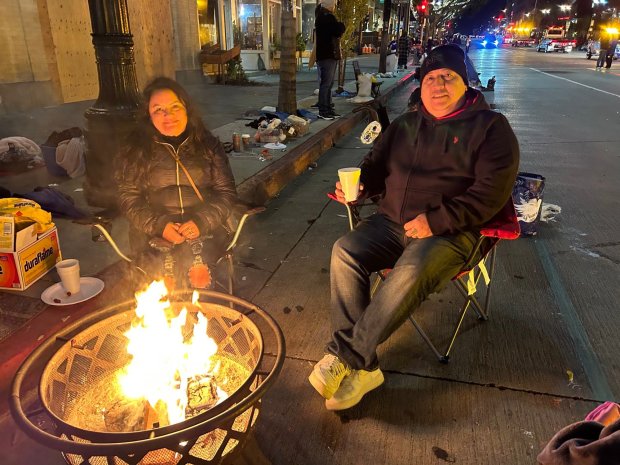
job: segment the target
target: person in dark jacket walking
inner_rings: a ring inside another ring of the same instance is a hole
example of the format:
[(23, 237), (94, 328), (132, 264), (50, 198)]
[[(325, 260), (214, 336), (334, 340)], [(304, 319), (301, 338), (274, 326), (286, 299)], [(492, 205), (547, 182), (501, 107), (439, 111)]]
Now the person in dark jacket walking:
[(316, 33), (316, 61), (320, 78), (318, 106), (319, 108), (319, 118), (327, 120), (332, 120), (340, 116), (333, 111), (332, 104), (332, 88), (336, 72), (337, 63), (341, 59), (340, 38), (343, 34), (345, 30), (345, 25), (337, 20), (333, 14), (336, 2), (336, 0), (323, 0), (316, 15), (315, 25)]
[(403, 69), (407, 69), (407, 65), (410, 45), (409, 39), (404, 30), (401, 36), (398, 41), (398, 68)]
[[(354, 230), (338, 240), (333, 246), (330, 272), (331, 280), (332, 336), (326, 347), (326, 354), (315, 366), (309, 377), (310, 384), (325, 398), (326, 409), (341, 410), (357, 404), (365, 394), (383, 383), (384, 378), (379, 366), (376, 350), (430, 294), (441, 289), (461, 268), (473, 250), (481, 226), (501, 210), (510, 197), (518, 169), (519, 151), (517, 140), (506, 118), (490, 109), (481, 92), (469, 88), (464, 53), (459, 46), (445, 45), (433, 49), (421, 66), (421, 102), (395, 120), (379, 138), (361, 165), (361, 198), (380, 196), (377, 213), (361, 221)], [(371, 272), (393, 268), (371, 301), (369, 288)], [(339, 201), (345, 202), (341, 186), (337, 181), (335, 193)]]
[[(184, 88), (172, 79), (160, 77), (148, 84), (143, 93), (143, 107), (136, 129), (130, 136), (116, 161), (115, 177), (119, 188), (119, 207), (129, 222), (129, 240), (132, 253), (137, 256), (142, 268), (156, 276), (164, 264), (151, 245), (163, 243), (173, 247), (173, 255), (177, 263), (176, 279), (184, 279), (197, 253), (208, 263), (210, 253), (225, 240), (226, 233), (223, 226), (232, 212), (237, 199), (234, 178), (222, 144), (205, 127), (195, 107)], [(192, 287), (200, 287), (201, 277), (189, 276)]]

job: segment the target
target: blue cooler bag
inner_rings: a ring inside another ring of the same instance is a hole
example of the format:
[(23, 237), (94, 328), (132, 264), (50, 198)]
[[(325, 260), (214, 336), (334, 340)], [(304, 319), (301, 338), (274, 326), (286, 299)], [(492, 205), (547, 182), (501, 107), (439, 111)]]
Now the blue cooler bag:
[(545, 182), (545, 177), (533, 173), (519, 172), (513, 190), (512, 197), (521, 230), (521, 236), (533, 236), (537, 234), (537, 226), (541, 215)]

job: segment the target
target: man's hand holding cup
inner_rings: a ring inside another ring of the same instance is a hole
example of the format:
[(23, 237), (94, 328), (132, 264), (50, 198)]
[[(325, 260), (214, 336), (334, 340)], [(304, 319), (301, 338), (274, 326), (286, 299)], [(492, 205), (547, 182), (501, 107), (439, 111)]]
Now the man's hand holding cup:
[(344, 204), (354, 202), (356, 201), (364, 187), (360, 181), (361, 169), (359, 168), (342, 168), (338, 170), (339, 180), (336, 184), (335, 194), (339, 202)]

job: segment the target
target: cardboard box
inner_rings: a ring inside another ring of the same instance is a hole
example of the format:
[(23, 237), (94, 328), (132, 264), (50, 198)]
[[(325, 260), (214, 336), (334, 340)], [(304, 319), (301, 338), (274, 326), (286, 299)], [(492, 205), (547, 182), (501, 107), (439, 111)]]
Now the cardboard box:
[[(53, 268), (62, 259), (56, 226), (38, 236), (34, 234), (34, 224), (14, 234), (13, 242), (14, 246), (13, 251), (6, 251), (0, 252), (0, 289), (22, 290), (26, 289)], [(8, 243), (8, 238), (3, 234), (5, 229), (2, 229), (2, 236)], [(3, 222), (2, 227), (10, 222)]]
[(35, 223), (21, 230), (16, 232), (16, 227), (15, 220), (13, 215), (0, 215), (0, 252), (14, 252), (22, 249), (36, 241), (37, 237), (35, 231)]

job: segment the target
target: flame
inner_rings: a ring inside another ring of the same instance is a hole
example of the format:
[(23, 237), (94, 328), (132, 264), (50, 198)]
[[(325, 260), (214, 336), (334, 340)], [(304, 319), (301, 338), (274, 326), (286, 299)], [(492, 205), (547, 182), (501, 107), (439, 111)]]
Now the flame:
[[(197, 312), (197, 320), (191, 332), (192, 321), (188, 321), (188, 310), (184, 307), (176, 317), (170, 317), (171, 307), (164, 281), (155, 281), (143, 292), (136, 295), (137, 306), (135, 311), (138, 321), (124, 334), (128, 339), (127, 351), (132, 357), (130, 363), (119, 375), (118, 382), (125, 396), (131, 398), (145, 398), (158, 412), (163, 402), (168, 418), (164, 422), (160, 415), (160, 424), (165, 423), (171, 424), (186, 420), (187, 394), (188, 382), (195, 377), (199, 377), (215, 372), (212, 363), (212, 356), (216, 354), (218, 348), (216, 342), (207, 335), (208, 320), (201, 312)], [(193, 293), (192, 304), (199, 305), (197, 292)]]

